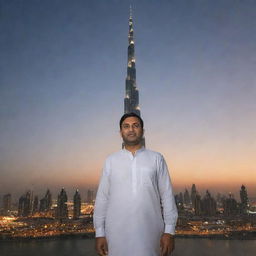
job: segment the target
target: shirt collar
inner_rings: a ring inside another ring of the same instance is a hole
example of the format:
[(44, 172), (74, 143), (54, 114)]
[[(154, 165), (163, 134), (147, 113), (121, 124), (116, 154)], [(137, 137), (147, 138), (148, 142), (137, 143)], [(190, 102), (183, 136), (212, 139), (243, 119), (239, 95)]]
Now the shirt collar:
[(145, 150), (145, 146), (143, 146), (134, 152), (136, 153), (133, 155), (132, 152), (131, 152), (124, 147), (122, 150), (124, 153), (127, 153), (131, 155), (135, 156), (139, 153), (144, 151)]

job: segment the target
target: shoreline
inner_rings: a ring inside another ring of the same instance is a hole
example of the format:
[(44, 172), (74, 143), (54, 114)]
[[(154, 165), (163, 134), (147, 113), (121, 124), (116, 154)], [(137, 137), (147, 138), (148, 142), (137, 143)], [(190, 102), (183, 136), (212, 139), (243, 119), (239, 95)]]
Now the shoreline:
[[(249, 232), (247, 231), (235, 231), (227, 234), (209, 234), (205, 235), (187, 234), (189, 235), (183, 234), (175, 234), (175, 238), (180, 239), (178, 238), (192, 239), (190, 238), (196, 239), (200, 239), (221, 240), (256, 240), (256, 231)], [(95, 237), (95, 233), (89, 232), (90, 233), (69, 234), (65, 234), (49, 236), (41, 236), (35, 237), (31, 236), (27, 237), (13, 237), (6, 235), (1, 235), (0, 233), (0, 242), (17, 241), (28, 241), (53, 240), (72, 239), (81, 238), (90, 239), (94, 239)]]

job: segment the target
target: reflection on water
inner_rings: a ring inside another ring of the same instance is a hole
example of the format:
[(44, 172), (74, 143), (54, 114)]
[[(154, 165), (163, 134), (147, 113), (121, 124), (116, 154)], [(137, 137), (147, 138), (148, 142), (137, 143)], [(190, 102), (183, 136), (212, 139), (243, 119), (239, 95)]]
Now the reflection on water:
[[(35, 240), (19, 242), (17, 241), (0, 242), (0, 255), (3, 256), (70, 256), (98, 256), (94, 250), (94, 239), (70, 238), (72, 239), (54, 240)], [(176, 248), (172, 256), (254, 256), (256, 249), (256, 240), (221, 240), (199, 239), (176, 239)]]

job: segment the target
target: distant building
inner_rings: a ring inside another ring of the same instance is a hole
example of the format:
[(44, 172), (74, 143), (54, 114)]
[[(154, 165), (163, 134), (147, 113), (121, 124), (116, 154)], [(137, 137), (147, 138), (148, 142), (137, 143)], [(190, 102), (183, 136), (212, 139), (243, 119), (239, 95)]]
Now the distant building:
[(194, 209), (195, 205), (195, 200), (197, 192), (195, 184), (193, 184), (191, 190), (191, 200), (192, 206)]
[(201, 216), (202, 214), (202, 206), (201, 197), (197, 192), (195, 199), (194, 204), (195, 202), (195, 209), (194, 207), (195, 211), (195, 215), (197, 216)]
[(18, 216), (20, 217), (24, 216), (24, 211), (25, 203), (26, 199), (24, 195), (23, 195), (19, 198), (18, 207)]
[(183, 197), (181, 192), (180, 194), (175, 195), (175, 202), (177, 207), (178, 213), (182, 213), (184, 209), (183, 201)]
[(191, 202), (189, 193), (187, 189), (185, 189), (184, 196), (184, 203), (185, 205), (189, 205), (190, 203)]
[(206, 194), (202, 200), (201, 204), (202, 204), (201, 206), (202, 210), (202, 214), (206, 216), (215, 216), (217, 211), (217, 204), (215, 200), (211, 195), (209, 191), (207, 189)]
[(35, 196), (33, 202), (33, 210), (32, 211), (34, 215), (36, 212), (38, 212), (39, 209), (38, 208), (39, 201), (38, 200), (38, 196)]
[(59, 195), (58, 196), (57, 204), (56, 215), (57, 218), (62, 219), (68, 218), (68, 214), (67, 201), (67, 198), (68, 200), (66, 192), (63, 187)]
[(217, 207), (222, 208), (224, 207), (224, 202), (227, 198), (226, 195), (220, 194), (222, 193), (217, 193), (216, 199), (217, 205)]
[(73, 217), (74, 219), (78, 219), (81, 214), (81, 197), (78, 191), (78, 189), (77, 189), (74, 196), (73, 201)]
[(249, 203), (247, 191), (245, 186), (243, 185), (242, 184), (240, 192), (241, 206), (241, 213), (243, 214), (247, 214), (248, 209), (249, 207)]
[(92, 203), (94, 199), (94, 191), (93, 190), (89, 190), (88, 188), (87, 195), (87, 203)]
[(45, 196), (40, 200), (40, 204), (39, 211), (42, 212), (46, 212), (50, 211), (52, 204), (52, 196), (49, 189), (47, 189)]
[(9, 214), (11, 210), (11, 194), (5, 194), (3, 197), (3, 214), (5, 215), (9, 215)]
[(23, 217), (27, 217), (31, 215), (32, 211), (32, 193), (31, 191), (27, 191), (25, 195), (22, 195), (19, 199), (18, 212), (18, 216)]
[(39, 210), (41, 212), (45, 212), (46, 210), (46, 202), (45, 198), (41, 198), (43, 199), (40, 199)]
[(182, 205), (184, 204), (184, 200), (183, 193), (181, 191), (179, 194), (179, 200)]
[(224, 215), (228, 217), (236, 216), (239, 212), (239, 210), (237, 202), (233, 197), (234, 196), (230, 193), (228, 198), (224, 201)]

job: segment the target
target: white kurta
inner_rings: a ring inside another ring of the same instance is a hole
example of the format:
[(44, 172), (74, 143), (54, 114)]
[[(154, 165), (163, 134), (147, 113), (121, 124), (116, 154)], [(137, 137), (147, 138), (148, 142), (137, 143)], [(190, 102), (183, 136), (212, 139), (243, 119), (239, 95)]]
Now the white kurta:
[(160, 256), (160, 239), (163, 232), (174, 234), (177, 217), (177, 210), (175, 202), (170, 178), (167, 166), (163, 157), (161, 154), (144, 148), (137, 150), (134, 155), (129, 151), (124, 149), (111, 155), (106, 159), (97, 193), (94, 211), (94, 226), (96, 233), (96, 237), (100, 237), (105, 236), (108, 243), (109, 256)]

